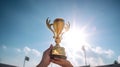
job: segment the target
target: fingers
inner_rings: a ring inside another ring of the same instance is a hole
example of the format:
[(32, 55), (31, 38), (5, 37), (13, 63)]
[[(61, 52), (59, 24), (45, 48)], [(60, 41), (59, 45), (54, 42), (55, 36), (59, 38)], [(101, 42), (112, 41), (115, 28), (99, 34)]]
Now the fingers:
[(60, 64), (59, 65), (61, 64), (60, 61), (51, 59), (51, 63), (52, 62), (56, 64)]
[(55, 58), (50, 61), (56, 64), (62, 65), (65, 59)]
[(54, 58), (55, 61), (63, 61), (63, 59), (58, 58)]

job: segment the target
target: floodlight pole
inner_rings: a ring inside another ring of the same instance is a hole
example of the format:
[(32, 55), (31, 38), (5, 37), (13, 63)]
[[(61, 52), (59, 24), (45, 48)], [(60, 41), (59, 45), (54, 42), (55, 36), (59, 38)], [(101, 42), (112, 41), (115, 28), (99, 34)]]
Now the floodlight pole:
[(86, 55), (86, 51), (84, 49), (84, 54), (85, 60), (85, 64), (87, 67), (87, 62)]
[(86, 51), (84, 44), (82, 47), (84, 54), (85, 62), (86, 67), (87, 66), (87, 62), (86, 53)]
[(25, 58), (24, 60), (23, 67), (25, 67)]

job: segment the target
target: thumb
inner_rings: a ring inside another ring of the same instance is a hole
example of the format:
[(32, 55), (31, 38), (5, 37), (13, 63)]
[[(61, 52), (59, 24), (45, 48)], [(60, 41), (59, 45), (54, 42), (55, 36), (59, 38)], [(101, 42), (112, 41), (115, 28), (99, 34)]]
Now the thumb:
[(49, 48), (48, 47), (47, 51), (51, 51), (53, 47), (52, 43)]
[(53, 47), (52, 43), (49, 48), (51, 50)]

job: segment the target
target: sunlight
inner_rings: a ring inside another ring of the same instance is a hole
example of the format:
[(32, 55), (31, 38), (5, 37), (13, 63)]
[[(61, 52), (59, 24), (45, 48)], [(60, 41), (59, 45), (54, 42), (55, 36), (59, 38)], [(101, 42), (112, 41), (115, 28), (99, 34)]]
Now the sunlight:
[(69, 31), (64, 34), (63, 39), (64, 43), (68, 46), (66, 47), (69, 47), (75, 50), (80, 50), (82, 46), (86, 44), (86, 42), (88, 34), (85, 32), (86, 28), (84, 27), (80, 28), (76, 26), (76, 27), (71, 28)]

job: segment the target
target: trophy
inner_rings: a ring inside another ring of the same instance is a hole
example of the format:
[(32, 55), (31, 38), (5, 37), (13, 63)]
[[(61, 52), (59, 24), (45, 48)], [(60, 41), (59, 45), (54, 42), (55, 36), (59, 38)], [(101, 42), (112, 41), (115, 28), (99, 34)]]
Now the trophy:
[(55, 45), (51, 51), (50, 55), (51, 59), (58, 58), (66, 59), (67, 57), (66, 58), (65, 48), (60, 46), (60, 41), (61, 43), (62, 36), (65, 32), (69, 30), (70, 26), (69, 22), (65, 24), (64, 21), (64, 19), (60, 18), (56, 18), (53, 23), (54, 24), (50, 24), (50, 21), (48, 17), (46, 20), (46, 24), (49, 29), (53, 32), (54, 36), (53, 37), (55, 40), (56, 45)]

